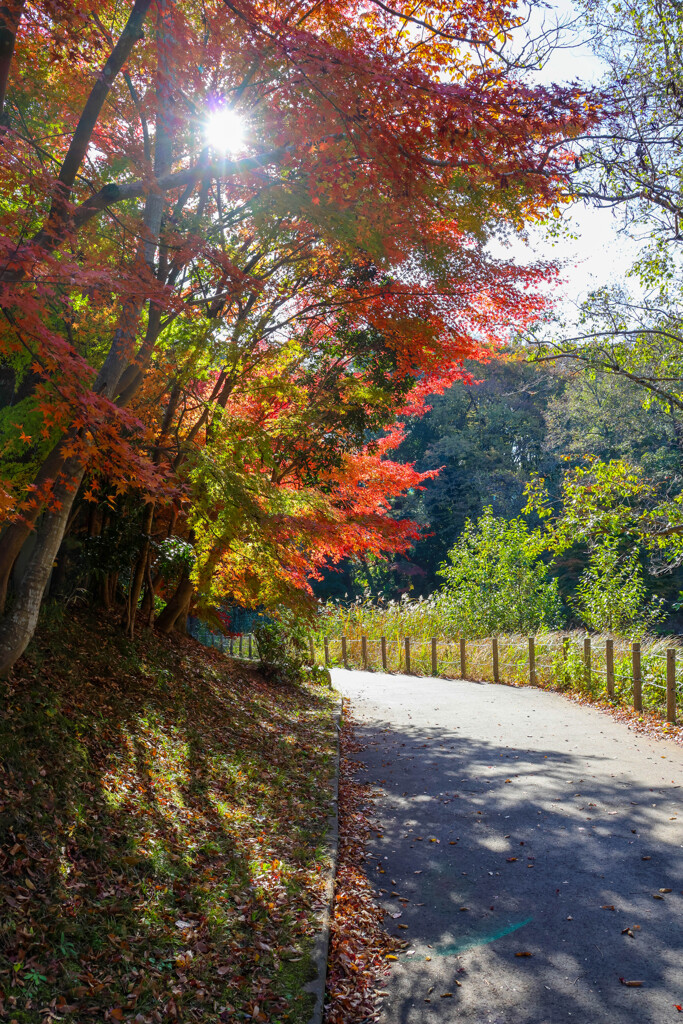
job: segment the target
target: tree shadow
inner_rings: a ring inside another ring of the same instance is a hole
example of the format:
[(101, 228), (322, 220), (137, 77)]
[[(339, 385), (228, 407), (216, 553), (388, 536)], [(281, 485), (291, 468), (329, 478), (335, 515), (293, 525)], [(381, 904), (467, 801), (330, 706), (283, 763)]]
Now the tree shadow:
[[(356, 757), (367, 766), (362, 779), (380, 791), (375, 806), (377, 830), (368, 845), (368, 875), (382, 891), (386, 917), (388, 931), (411, 942), (385, 984), (391, 992), (382, 1019), (409, 1024), (439, 1020), (500, 1024), (549, 1024), (564, 1021), (618, 1024), (670, 1020), (683, 993), (683, 835), (675, 817), (680, 808), (681, 765), (671, 767), (672, 785), (638, 784), (607, 756), (560, 751), (550, 745), (533, 749), (508, 746), (463, 735), (454, 727), (397, 727), (387, 720), (358, 724), (355, 735), (364, 748)], [(619, 979), (643, 981), (642, 987), (625, 986)]]
[(244, 1003), (285, 1020), (290, 973), (279, 971), (283, 945), (300, 946), (309, 927), (305, 909), (315, 904), (329, 807), (320, 786), (330, 775), (333, 732), (324, 700), (302, 690), (269, 687), (252, 671), (239, 667), (229, 674), (230, 661), (182, 638), (169, 645), (146, 637), (137, 645), (121, 645), (122, 657), (116, 658), (117, 633), (102, 626), (84, 647), (73, 639), (39, 639), (6, 689), (0, 711), (0, 834), (0, 1007), (23, 1024), (44, 1021), (46, 1007), (67, 1022), (101, 1019), (148, 1021), (184, 1018), (215, 1022)]

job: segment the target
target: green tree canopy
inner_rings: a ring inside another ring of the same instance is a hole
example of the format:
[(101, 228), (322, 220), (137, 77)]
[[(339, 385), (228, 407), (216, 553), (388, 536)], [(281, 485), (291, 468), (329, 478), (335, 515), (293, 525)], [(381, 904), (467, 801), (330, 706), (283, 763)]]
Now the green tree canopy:
[(443, 598), (461, 635), (477, 637), (500, 633), (536, 632), (560, 624), (562, 617), (561, 603), (556, 580), (548, 579), (548, 569), (542, 559), (545, 542), (540, 531), (530, 529), (521, 517), (508, 520), (494, 516), (492, 508), (488, 507), (478, 521), (467, 520), (463, 533), (448, 554), (449, 561), (438, 571), (445, 581)]

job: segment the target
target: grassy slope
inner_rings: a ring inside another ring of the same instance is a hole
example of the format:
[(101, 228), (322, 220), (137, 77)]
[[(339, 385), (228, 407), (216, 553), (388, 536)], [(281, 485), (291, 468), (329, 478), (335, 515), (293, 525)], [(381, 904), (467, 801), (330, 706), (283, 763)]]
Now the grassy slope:
[(266, 684), (256, 672), (183, 638), (169, 640), (147, 635), (129, 643), (113, 625), (90, 618), (46, 624), (11, 677), (0, 688), (0, 1020), (31, 1024), (56, 1018), (66, 1021), (267, 1021), (271, 1024), (306, 1021), (311, 1002), (301, 991), (311, 965), (306, 954), (320, 892), (334, 743), (329, 694)]

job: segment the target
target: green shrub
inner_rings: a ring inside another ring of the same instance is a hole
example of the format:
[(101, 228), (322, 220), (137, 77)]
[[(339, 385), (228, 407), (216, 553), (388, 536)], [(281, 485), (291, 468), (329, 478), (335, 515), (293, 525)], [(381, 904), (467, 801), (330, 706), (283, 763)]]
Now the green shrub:
[(300, 616), (287, 609), (283, 608), (278, 611), (278, 618), (262, 619), (255, 624), (253, 630), (256, 641), (261, 668), (267, 676), (284, 683), (299, 683), (307, 676), (306, 669), (310, 660), (307, 636), (307, 626)]
[(606, 631), (619, 635), (635, 637), (642, 636), (667, 617), (663, 609), (663, 599), (656, 597), (648, 598), (648, 590), (637, 550), (633, 549), (624, 553), (620, 553), (617, 539), (607, 537), (603, 539), (592, 551), (588, 568), (582, 573), (576, 588), (576, 594), (573, 603), (586, 626), (597, 631)]
[(439, 572), (445, 581), (442, 597), (461, 636), (482, 637), (499, 633), (531, 633), (559, 625), (562, 619), (562, 607), (556, 580), (548, 580), (547, 567), (540, 557), (545, 545), (541, 532), (531, 531), (521, 517), (510, 520), (495, 517), (489, 506), (476, 524), (467, 519), (464, 530), (448, 556), (450, 563), (443, 563)]

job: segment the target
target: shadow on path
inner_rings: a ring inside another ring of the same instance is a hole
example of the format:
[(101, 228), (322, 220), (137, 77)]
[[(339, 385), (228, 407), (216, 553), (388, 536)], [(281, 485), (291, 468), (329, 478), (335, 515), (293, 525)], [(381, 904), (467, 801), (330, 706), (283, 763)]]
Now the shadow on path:
[[(451, 1020), (481, 1024), (555, 1024), (560, 1021), (624, 1024), (683, 1020), (674, 1005), (683, 1003), (683, 844), (681, 794), (683, 755), (668, 744), (635, 744), (634, 735), (618, 723), (550, 694), (488, 686), (484, 692), (486, 702), (495, 701), (496, 715), (481, 707), (482, 689), (466, 682), (392, 679), (391, 693), (386, 690), (387, 677), (346, 674), (335, 681), (350, 698), (369, 783), (375, 787), (377, 833), (369, 844), (368, 873), (381, 892), (388, 930), (410, 941), (386, 980), (385, 1021), (410, 1023)], [(619, 979), (643, 981), (643, 987), (625, 987)]]

